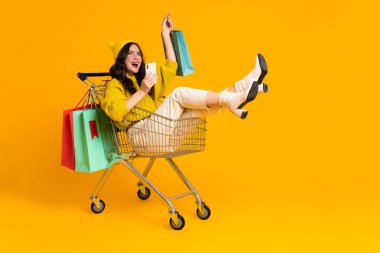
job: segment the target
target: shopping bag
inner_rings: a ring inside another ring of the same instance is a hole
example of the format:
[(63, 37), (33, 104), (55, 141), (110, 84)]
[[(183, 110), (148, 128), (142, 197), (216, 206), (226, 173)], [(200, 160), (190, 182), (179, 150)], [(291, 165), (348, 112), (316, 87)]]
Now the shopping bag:
[(108, 167), (109, 161), (106, 152), (105, 140), (103, 140), (105, 128), (107, 124), (100, 120), (98, 112), (103, 109), (97, 108), (87, 109), (75, 111), (73, 113), (74, 144), (75, 162), (75, 171), (86, 172), (94, 172)]
[(61, 165), (65, 167), (70, 169), (75, 170), (75, 162), (74, 141), (73, 118), (73, 111), (78, 110), (82, 110), (86, 108), (91, 108), (91, 104), (86, 106), (78, 107), (71, 109), (65, 110), (63, 111), (62, 132), (62, 138), (61, 161)]
[(73, 126), (72, 117), (72, 113), (75, 109), (71, 109), (63, 111), (62, 137), (62, 142), (61, 161), (61, 165), (70, 169), (75, 169), (75, 164), (74, 145)]
[(177, 73), (175, 73), (179, 76), (185, 76), (194, 72), (194, 68), (192, 65), (191, 59), (189, 53), (185, 39), (182, 31), (178, 30), (173, 30), (170, 34), (171, 39), (175, 53), (176, 58), (178, 65)]

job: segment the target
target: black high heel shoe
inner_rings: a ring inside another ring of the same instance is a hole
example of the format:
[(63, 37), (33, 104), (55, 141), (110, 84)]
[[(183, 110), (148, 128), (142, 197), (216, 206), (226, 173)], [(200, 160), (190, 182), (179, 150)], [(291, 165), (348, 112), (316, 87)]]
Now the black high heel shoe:
[(246, 104), (252, 101), (256, 98), (258, 91), (258, 82), (256, 81), (254, 81), (251, 86), (249, 91), (245, 102), (241, 104), (238, 108), (239, 109), (243, 108)]

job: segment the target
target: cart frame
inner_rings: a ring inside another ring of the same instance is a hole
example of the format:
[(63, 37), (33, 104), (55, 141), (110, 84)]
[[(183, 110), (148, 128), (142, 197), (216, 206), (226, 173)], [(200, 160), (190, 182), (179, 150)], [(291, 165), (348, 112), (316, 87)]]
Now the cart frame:
[[(150, 117), (152, 124), (160, 125), (161, 132), (153, 132), (155, 140), (159, 140), (160, 145), (152, 145), (147, 152), (136, 151), (137, 148), (130, 144), (127, 132), (132, 128), (143, 133), (149, 133), (152, 138), (152, 131), (145, 129), (139, 129), (138, 124), (123, 129), (119, 129), (114, 121), (102, 122), (102, 124), (111, 124), (112, 127), (104, 128), (109, 130), (105, 134), (110, 162), (98, 181), (90, 197), (91, 201), (91, 210), (97, 214), (103, 212), (105, 208), (105, 202), (99, 198), (99, 195), (116, 165), (120, 164), (128, 168), (139, 180), (137, 184), (138, 190), (137, 194), (140, 199), (145, 200), (149, 198), (151, 189), (156, 193), (168, 208), (170, 217), (169, 222), (170, 226), (176, 230), (182, 229), (185, 225), (185, 220), (179, 213), (171, 201), (191, 195), (195, 196), (196, 202), (196, 211), (197, 215), (200, 219), (205, 220), (209, 218), (211, 214), (211, 210), (205, 203), (200, 196), (197, 190), (174, 161), (172, 158), (183, 155), (203, 151), (205, 148), (206, 119), (202, 118), (192, 118), (173, 120), (146, 110), (141, 108), (135, 107), (137, 113), (140, 113), (142, 118), (146, 118)], [(189, 191), (168, 198), (147, 178), (157, 158), (165, 159), (185, 185)], [(85, 83), (88, 89), (88, 97), (87, 102), (95, 103), (99, 104), (103, 97), (106, 86), (104, 82), (101, 84), (96, 84), (87, 77), (107, 77), (110, 73), (83, 73), (79, 72), (77, 75), (79, 79)], [(150, 158), (143, 172), (142, 173), (129, 161), (141, 157)], [(169, 152), (166, 148), (167, 143), (171, 145), (172, 148)], [(173, 143), (173, 136), (177, 137)]]

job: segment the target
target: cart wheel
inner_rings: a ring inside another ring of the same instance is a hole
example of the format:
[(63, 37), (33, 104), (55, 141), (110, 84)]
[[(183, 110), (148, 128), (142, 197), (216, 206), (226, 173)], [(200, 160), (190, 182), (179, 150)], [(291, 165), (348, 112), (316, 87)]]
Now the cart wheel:
[(96, 207), (95, 203), (92, 203), (91, 205), (91, 209), (93, 213), (98, 214), (102, 212), (103, 212), (103, 211), (105, 208), (105, 202), (103, 200), (99, 199), (99, 204), (100, 204), (99, 208), (97, 207)]
[(137, 193), (138, 197), (142, 200), (147, 200), (150, 196), (150, 192), (149, 188), (145, 187), (145, 194), (139, 189)]
[(203, 214), (197, 207), (197, 212), (196, 210), (197, 215), (200, 219), (205, 220), (209, 218), (211, 214), (211, 212), (210, 208), (206, 205), (204, 203), (204, 210)]
[(178, 215), (178, 224), (174, 224), (176, 223), (171, 219), (173, 218), (170, 218), (170, 225), (173, 229), (177, 230), (181, 230), (185, 225), (185, 220), (179, 213)]

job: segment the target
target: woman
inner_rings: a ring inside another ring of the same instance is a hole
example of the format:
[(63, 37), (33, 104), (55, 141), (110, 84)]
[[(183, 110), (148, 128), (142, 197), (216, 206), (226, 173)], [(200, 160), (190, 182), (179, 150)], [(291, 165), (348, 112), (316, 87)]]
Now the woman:
[[(164, 101), (157, 109), (157, 102), (164, 94), (171, 81), (174, 77), (178, 66), (170, 36), (173, 24), (169, 14), (164, 19), (162, 26), (162, 34), (166, 56), (166, 64), (157, 70), (158, 75), (145, 74), (145, 64), (143, 54), (138, 44), (131, 41), (126, 41), (110, 44), (115, 60), (115, 64), (111, 67), (110, 72), (112, 79), (108, 82), (104, 98), (101, 105), (106, 114), (113, 120), (118, 128), (125, 129), (126, 127), (138, 124), (144, 128), (154, 128), (150, 122), (153, 118), (145, 119), (148, 115), (139, 115), (134, 109), (135, 105), (139, 107), (174, 120), (182, 118), (195, 117), (204, 117), (219, 111), (221, 106), (225, 106), (234, 114), (242, 119), (247, 116), (248, 111), (241, 109), (246, 103), (252, 101), (256, 96), (258, 92), (267, 92), (268, 86), (264, 84), (260, 84), (267, 72), (267, 67), (264, 59), (260, 54), (256, 59), (256, 64), (254, 68), (246, 77), (241, 80), (236, 82), (234, 86), (220, 92), (216, 92), (182, 87), (176, 88)], [(143, 142), (146, 144), (148, 137), (135, 131), (128, 131), (129, 138), (132, 139), (131, 143), (140, 144)]]

